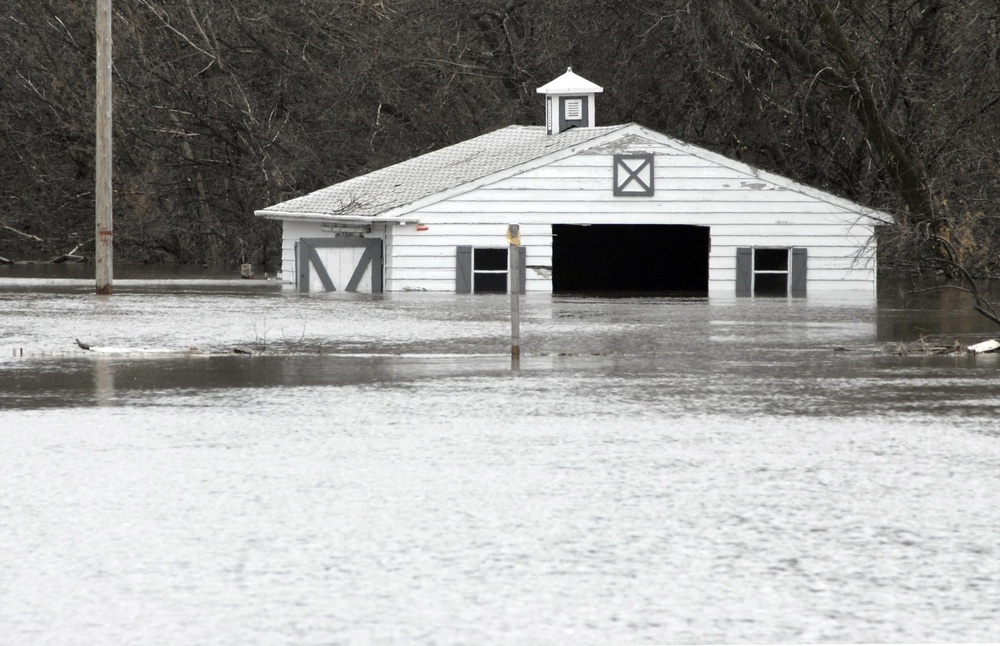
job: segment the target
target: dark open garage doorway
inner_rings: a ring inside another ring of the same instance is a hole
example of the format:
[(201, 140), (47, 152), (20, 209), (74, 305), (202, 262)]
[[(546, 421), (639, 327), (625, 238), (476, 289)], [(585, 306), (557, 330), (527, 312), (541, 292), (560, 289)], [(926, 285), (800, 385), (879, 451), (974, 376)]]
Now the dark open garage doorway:
[(709, 227), (681, 225), (596, 225), (553, 225), (553, 291), (558, 292), (689, 293), (708, 294)]

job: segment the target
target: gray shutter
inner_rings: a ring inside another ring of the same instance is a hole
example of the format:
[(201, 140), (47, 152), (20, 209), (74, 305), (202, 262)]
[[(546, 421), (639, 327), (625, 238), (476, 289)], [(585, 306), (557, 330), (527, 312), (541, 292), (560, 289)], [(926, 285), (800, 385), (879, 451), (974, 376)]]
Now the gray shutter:
[(807, 286), (807, 248), (792, 248), (791, 287), (793, 297), (802, 297), (806, 296)]
[(313, 251), (312, 247), (303, 240), (296, 243), (297, 277), (296, 283), (298, 292), (309, 292), (310, 288), (309, 282), (310, 276), (310, 256)]
[(519, 294), (526, 294), (526, 248), (523, 246), (518, 246), (517, 251), (519, 258), (520, 273), (519, 280)]
[(302, 252), (300, 248), (300, 244), (297, 240), (294, 244), (294, 256), (295, 276), (294, 283), (297, 291), (304, 291), (301, 278), (302, 272), (301, 258)]
[(463, 294), (468, 294), (472, 292), (472, 246), (458, 246), (456, 249), (457, 258), (456, 269), (456, 293)]
[(751, 294), (753, 263), (752, 249), (748, 247), (737, 248), (736, 261), (736, 296), (750, 296)]

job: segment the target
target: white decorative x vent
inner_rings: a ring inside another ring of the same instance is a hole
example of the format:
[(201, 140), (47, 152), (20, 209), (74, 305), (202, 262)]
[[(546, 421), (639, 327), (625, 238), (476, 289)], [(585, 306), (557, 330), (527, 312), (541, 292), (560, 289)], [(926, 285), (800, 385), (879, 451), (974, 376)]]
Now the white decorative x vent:
[(654, 192), (653, 174), (654, 164), (654, 156), (651, 152), (642, 154), (614, 154), (614, 196), (652, 196)]

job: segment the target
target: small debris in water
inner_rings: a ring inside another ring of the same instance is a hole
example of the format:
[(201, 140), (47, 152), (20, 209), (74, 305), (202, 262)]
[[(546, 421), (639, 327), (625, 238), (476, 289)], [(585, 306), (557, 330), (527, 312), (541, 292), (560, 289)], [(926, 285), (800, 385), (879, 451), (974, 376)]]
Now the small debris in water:
[(924, 337), (918, 341), (910, 343), (902, 343), (896, 344), (887, 349), (886, 353), (898, 356), (915, 356), (938, 355), (947, 356), (990, 353), (1000, 351), (1000, 342), (993, 340), (985, 341), (971, 345), (966, 345), (957, 339), (946, 340), (942, 339), (931, 339)]
[(968, 351), (975, 354), (996, 352), (1000, 351), (1000, 341), (993, 339), (994, 340), (989, 340), (968, 346)]

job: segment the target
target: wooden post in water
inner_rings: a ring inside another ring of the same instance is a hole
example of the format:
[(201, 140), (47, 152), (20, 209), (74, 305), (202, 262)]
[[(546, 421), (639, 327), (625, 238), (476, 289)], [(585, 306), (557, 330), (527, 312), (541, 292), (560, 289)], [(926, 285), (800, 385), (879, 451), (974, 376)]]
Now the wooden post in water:
[(519, 224), (510, 224), (508, 228), (507, 237), (509, 244), (509, 265), (511, 304), (511, 353), (512, 369), (519, 369), (520, 347), (519, 329), (520, 325), (520, 294), (521, 272), (525, 269), (521, 266), (519, 249), (520, 245)]
[(96, 23), (96, 143), (95, 151), (96, 181), (95, 193), (96, 217), (95, 255), (96, 263), (96, 294), (101, 295), (112, 295), (113, 267), (112, 242), (113, 238), (112, 211), (112, 0), (97, 0)]

